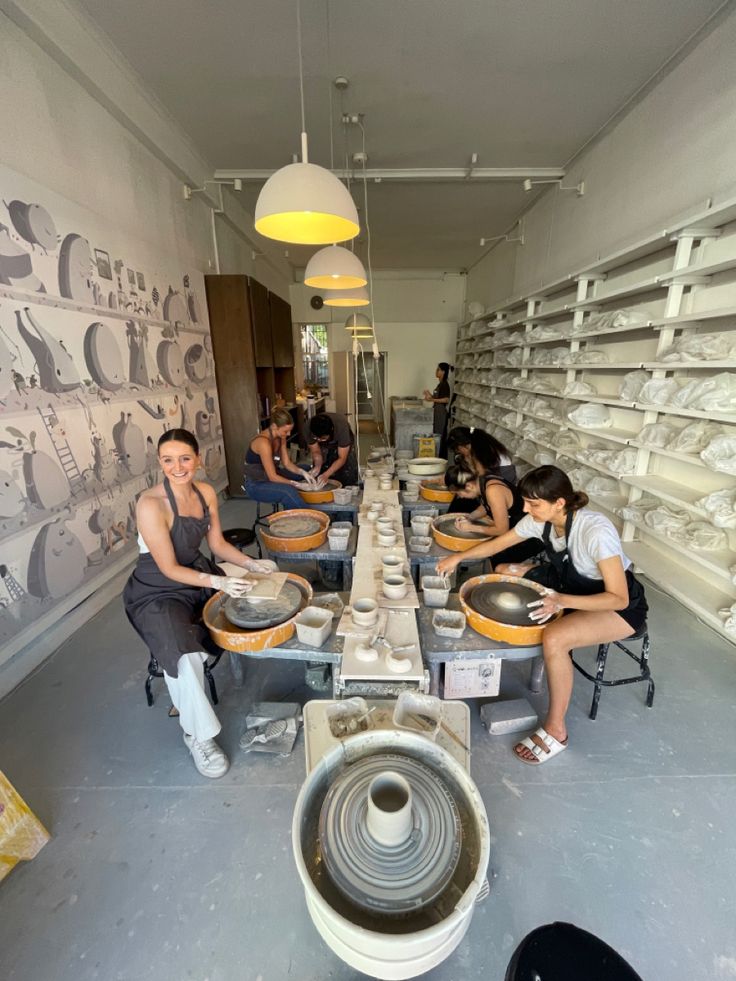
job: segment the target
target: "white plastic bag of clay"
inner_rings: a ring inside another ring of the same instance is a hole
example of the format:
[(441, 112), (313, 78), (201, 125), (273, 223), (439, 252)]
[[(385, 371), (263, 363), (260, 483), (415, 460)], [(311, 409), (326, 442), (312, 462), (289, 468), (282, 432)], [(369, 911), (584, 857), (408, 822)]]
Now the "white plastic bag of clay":
[(619, 497), (619, 484), (615, 479), (600, 475), (596, 475), (584, 486), (584, 490), (590, 495), (594, 497)]
[(632, 474), (635, 472), (637, 459), (637, 450), (630, 448), (626, 448), (614, 454), (611, 458), (608, 464), (609, 468), (618, 475)]
[(581, 381), (574, 381), (567, 384), (563, 390), (563, 396), (576, 396), (583, 397), (596, 395), (597, 391), (593, 385), (587, 382)]
[(715, 526), (721, 528), (736, 528), (736, 489), (726, 488), (711, 493), (695, 501), (696, 505), (707, 512)]
[(612, 420), (608, 406), (598, 403), (582, 403), (576, 408), (568, 412), (568, 419), (575, 424), (585, 428), (609, 428), (612, 424)]
[(646, 446), (653, 446), (663, 448), (667, 447), (677, 436), (679, 432), (677, 428), (668, 423), (653, 423), (643, 427), (637, 438), (637, 442), (641, 443)]
[(716, 436), (722, 435), (721, 426), (707, 420), (698, 420), (684, 427), (670, 445), (669, 449), (684, 453), (698, 453), (706, 448)]
[(628, 503), (616, 508), (616, 512), (625, 520), (635, 523), (639, 523), (643, 522), (645, 514), (659, 506), (659, 501), (651, 496), (646, 496), (641, 498), (637, 502)]
[(651, 380), (649, 373), (642, 370), (635, 370), (624, 375), (618, 392), (619, 398), (623, 401), (637, 401), (640, 393), (644, 385)]
[(661, 505), (644, 514), (644, 523), (654, 530), (668, 535), (674, 530), (685, 527), (689, 523), (690, 518), (687, 512), (671, 508), (665, 505)]
[(685, 526), (668, 530), (668, 535), (673, 539), (686, 547), (699, 551), (718, 551), (728, 548), (728, 537), (723, 530), (715, 528), (709, 521), (691, 521)]
[(723, 629), (730, 635), (736, 636), (736, 602), (730, 607), (719, 610), (719, 614), (724, 620)]
[(736, 351), (736, 343), (733, 335), (726, 333), (695, 334), (689, 336), (678, 338), (668, 350), (663, 355), (661, 360), (667, 362), (706, 360), (726, 360), (733, 356)]
[(720, 472), (736, 475), (736, 436), (720, 435), (715, 437), (701, 453), (700, 457), (710, 469)]
[(669, 378), (670, 379), (651, 379), (643, 385), (636, 400), (644, 404), (659, 405), (667, 405), (671, 403), (680, 386), (677, 380)]
[(609, 363), (610, 359), (608, 355), (605, 351), (594, 349), (585, 349), (571, 353), (567, 363), (596, 364), (600, 364)]

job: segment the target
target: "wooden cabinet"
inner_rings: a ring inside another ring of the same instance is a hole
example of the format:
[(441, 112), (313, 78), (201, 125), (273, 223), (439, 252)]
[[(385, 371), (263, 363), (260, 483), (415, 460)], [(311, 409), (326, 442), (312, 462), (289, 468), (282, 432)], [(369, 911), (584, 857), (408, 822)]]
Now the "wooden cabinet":
[(273, 406), (277, 392), (293, 407), (295, 398), (291, 312), (289, 304), (273, 294), (252, 278), (241, 275), (208, 275), (205, 281), (221, 414), (230, 496), (242, 496), (243, 465), (248, 444), (260, 428), (267, 408)]
[(736, 612), (734, 578), (736, 567), (736, 471), (730, 449), (736, 441), (736, 317), (736, 197), (654, 232), (607, 257), (595, 256), (589, 264), (527, 295), (516, 296), (459, 329), (456, 362), (457, 423), (485, 427), (513, 451), (519, 470), (555, 461), (619, 528), (627, 555), (648, 577), (735, 644), (736, 631), (721, 610)]
[(273, 365), (277, 368), (294, 367), (294, 355), (293, 330), (290, 305), (276, 295), (269, 293), (269, 301), (270, 317), (273, 351)]

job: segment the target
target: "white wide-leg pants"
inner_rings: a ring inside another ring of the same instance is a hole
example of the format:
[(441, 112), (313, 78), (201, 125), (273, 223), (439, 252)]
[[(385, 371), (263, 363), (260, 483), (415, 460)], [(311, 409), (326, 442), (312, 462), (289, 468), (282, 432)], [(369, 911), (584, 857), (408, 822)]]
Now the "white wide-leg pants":
[(164, 671), (164, 678), (173, 704), (179, 711), (179, 722), (185, 734), (193, 736), (199, 742), (212, 738), (220, 732), (221, 725), (205, 693), (204, 686), (204, 671), (203, 666), (208, 656), (203, 652), (183, 653), (178, 662), (178, 677), (172, 678)]

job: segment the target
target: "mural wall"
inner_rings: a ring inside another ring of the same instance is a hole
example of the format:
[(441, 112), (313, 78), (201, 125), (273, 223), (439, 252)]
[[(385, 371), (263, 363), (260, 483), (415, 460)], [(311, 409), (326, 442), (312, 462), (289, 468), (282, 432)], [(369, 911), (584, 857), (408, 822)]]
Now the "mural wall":
[(0, 664), (44, 629), (56, 608), (59, 614), (82, 600), (136, 555), (135, 503), (140, 493), (160, 480), (155, 447), (162, 432), (175, 427), (189, 428), (199, 438), (206, 476), (219, 490), (227, 484), (203, 277), (156, 253), (144, 242), (125, 240), (95, 215), (0, 166)]

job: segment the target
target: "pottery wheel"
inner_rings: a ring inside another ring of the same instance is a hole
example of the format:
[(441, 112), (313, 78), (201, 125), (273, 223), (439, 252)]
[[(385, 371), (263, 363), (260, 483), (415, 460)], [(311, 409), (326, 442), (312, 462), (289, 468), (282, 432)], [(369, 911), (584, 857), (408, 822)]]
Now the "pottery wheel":
[(307, 516), (302, 516), (296, 515), (276, 520), (270, 524), (268, 530), (268, 534), (278, 538), (300, 538), (310, 536), (321, 530), (322, 524), (318, 519)]
[(227, 618), (232, 624), (244, 629), (263, 629), (281, 624), (297, 613), (302, 601), (302, 591), (292, 583), (285, 582), (277, 598), (271, 599), (250, 600), (247, 595), (239, 598), (229, 597), (225, 603), (224, 611)]
[(306, 484), (299, 490), (305, 492), (314, 492), (333, 491), (340, 488), (342, 486), (337, 480), (329, 479), (319, 488), (312, 487)]
[[(331, 785), (322, 806), (319, 823), (319, 836), (323, 859), (330, 878), (339, 891), (358, 907), (387, 915), (398, 915), (430, 905), (446, 889), (454, 874), (460, 855), (462, 843), (462, 827), (455, 802), (447, 788), (435, 772), (412, 758), (390, 754), (378, 754), (363, 759), (346, 768)], [(394, 847), (382, 846), (371, 837), (367, 825), (368, 793), (372, 780), (386, 771), (394, 771), (406, 779), (412, 789), (412, 812), (414, 827), (407, 841)]]
[[(534, 623), (529, 617), (528, 603), (538, 601), (541, 597), (539, 592), (531, 587), (513, 582), (492, 582), (480, 584), (474, 587), (467, 598), (469, 605), (478, 613), (487, 618), (510, 625), (527, 626)], [(514, 597), (519, 603), (512, 606), (509, 597)]]
[(484, 541), (492, 536), (477, 532), (460, 530), (455, 525), (455, 519), (459, 516), (456, 514), (451, 514), (435, 519), (435, 526), (441, 533), (453, 538), (465, 540)]

